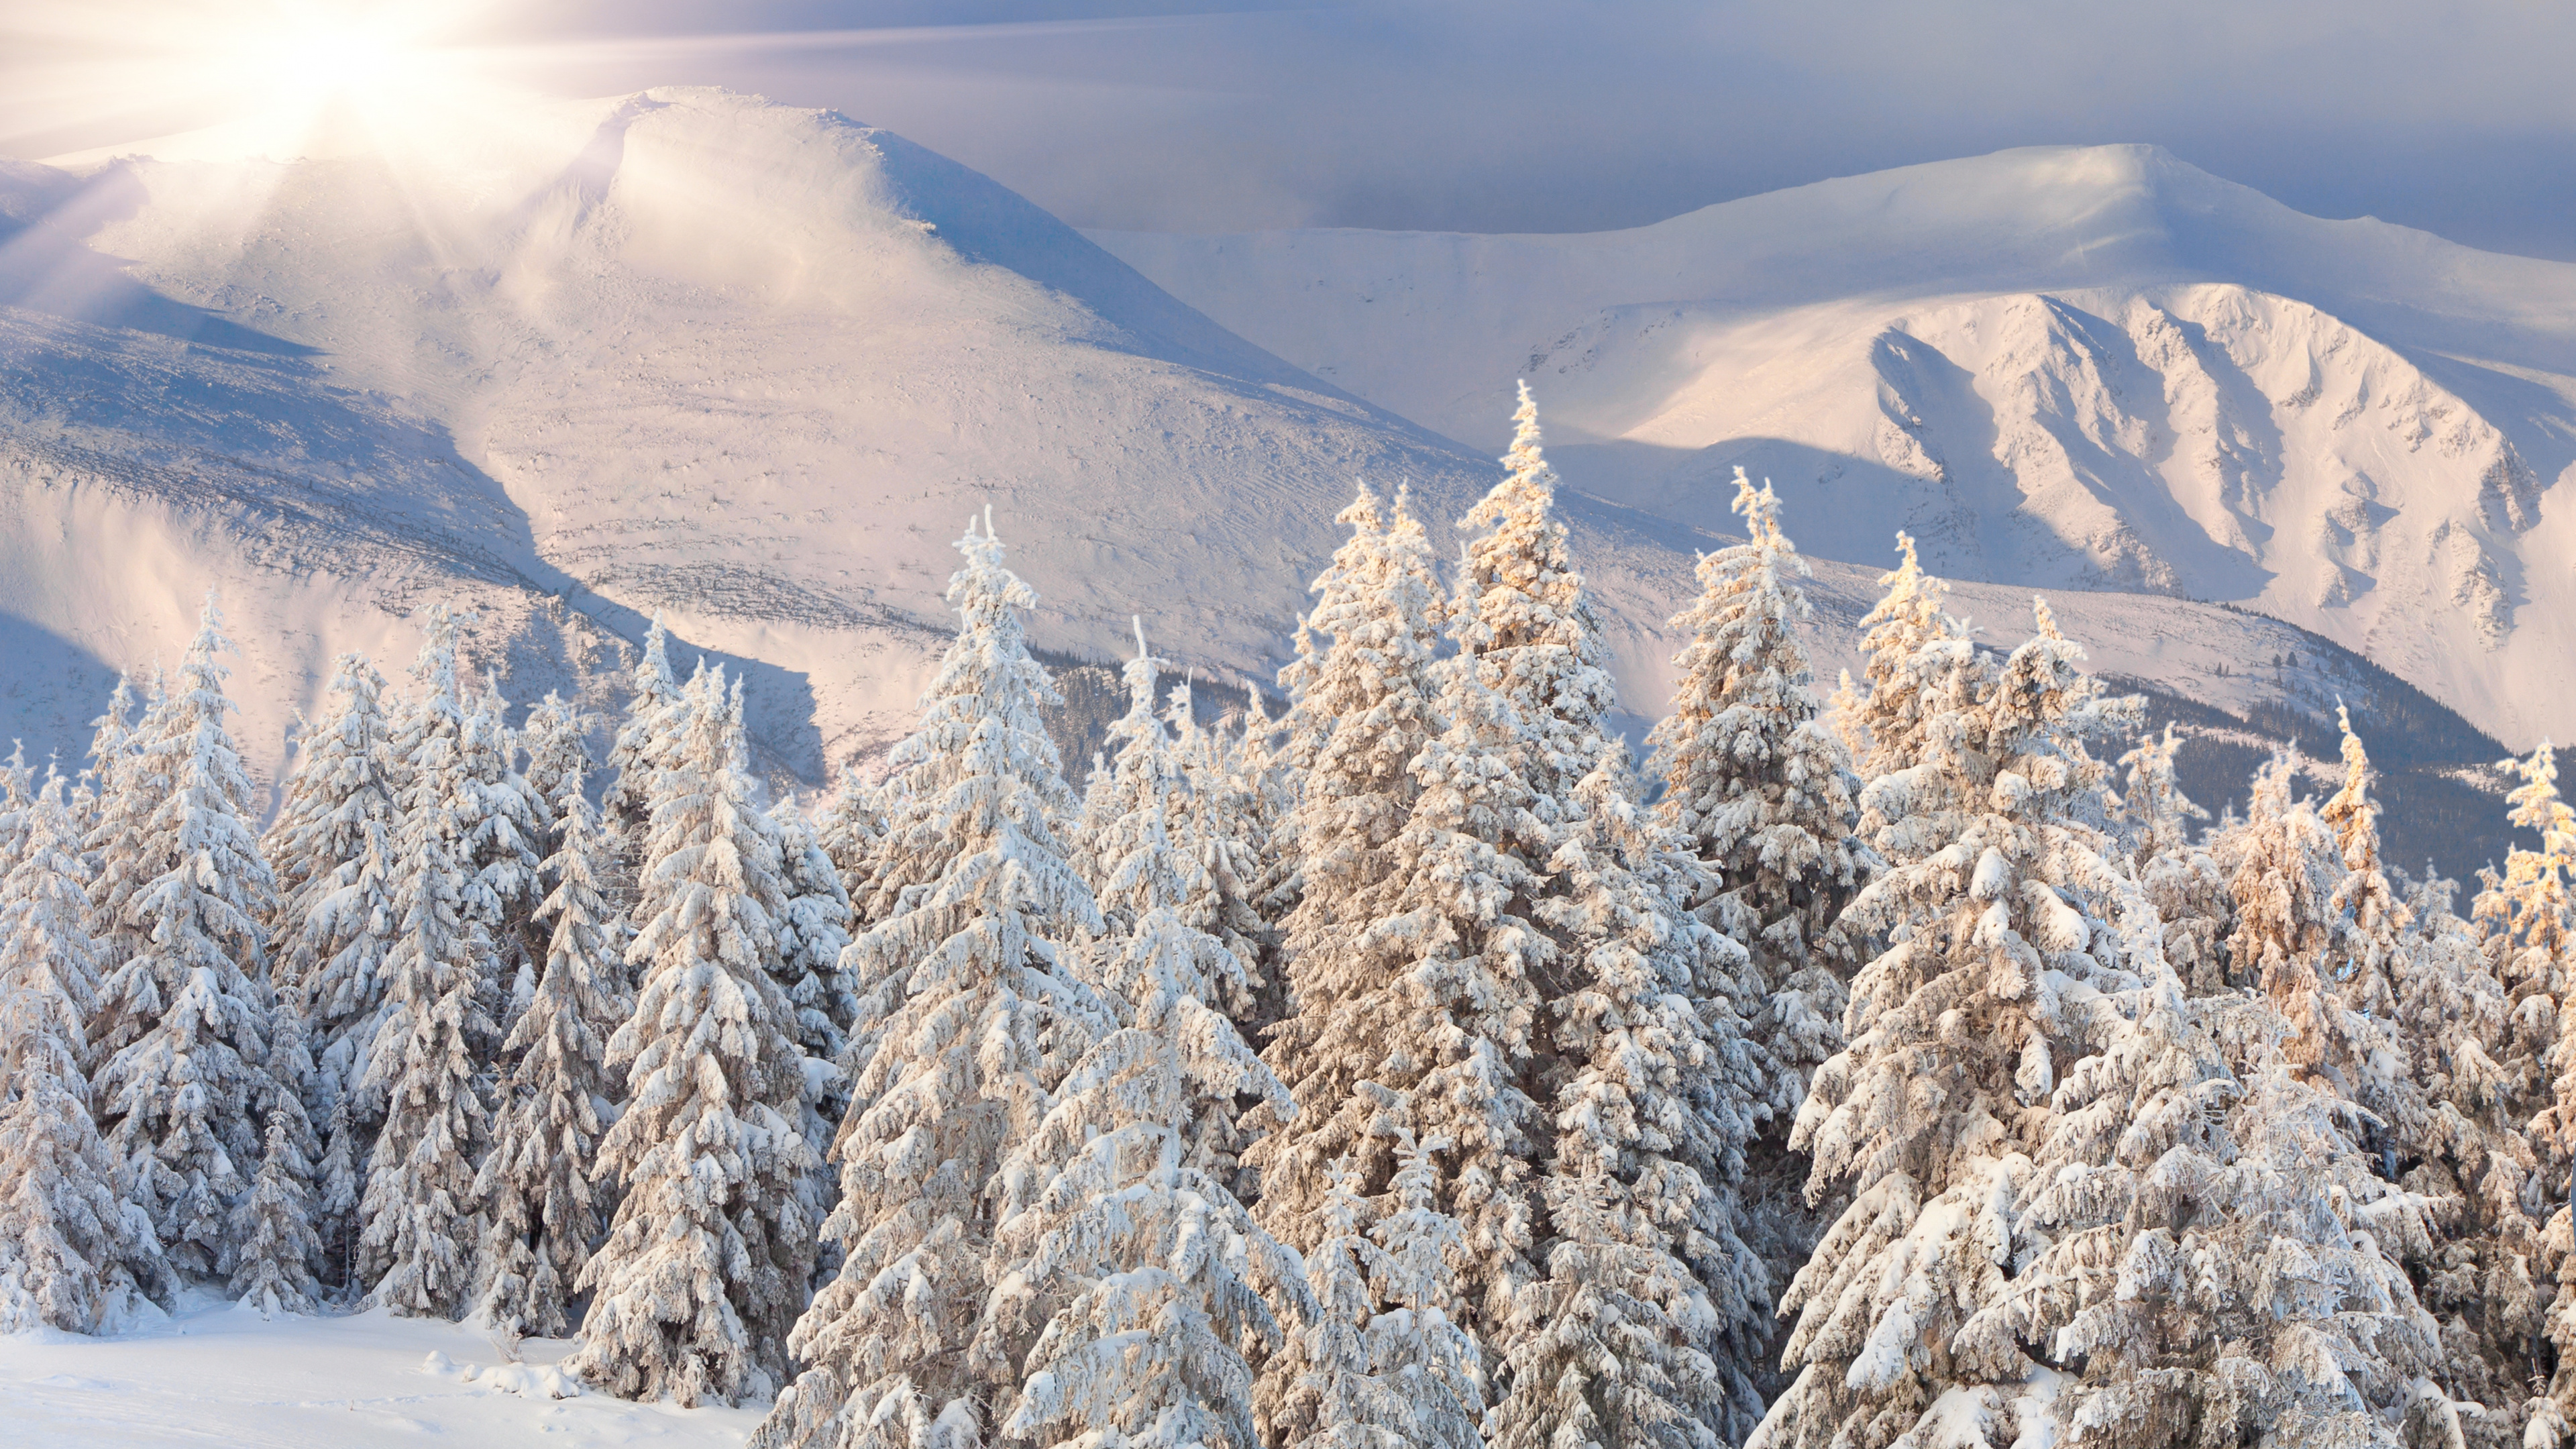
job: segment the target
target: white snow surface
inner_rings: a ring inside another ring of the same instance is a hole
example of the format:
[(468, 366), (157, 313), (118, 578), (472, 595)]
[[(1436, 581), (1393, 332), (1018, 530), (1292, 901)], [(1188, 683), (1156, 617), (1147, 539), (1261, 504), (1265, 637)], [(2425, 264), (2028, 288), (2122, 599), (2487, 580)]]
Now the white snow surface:
[[(2061, 172), (2117, 162), (2172, 172), (2154, 153), (2033, 153), (1962, 164), (1983, 188), (1869, 180), (1957, 218), (1950, 236), (1852, 220), (1867, 197), (1842, 201), (1843, 250), (1795, 255), (1826, 221), (1711, 224), (1726, 208), (1607, 238), (1411, 238), (1342, 233), (1212, 241), (1105, 238), (1217, 316), (1330, 373), (1325, 382), (1221, 327), (1007, 189), (885, 131), (721, 90), (672, 89), (442, 122), (427, 143), (282, 161), (87, 157), (67, 169), (0, 163), (0, 735), (75, 754), (117, 671), (175, 661), (208, 586), (225, 590), (246, 764), (273, 782), (296, 711), (314, 707), (334, 652), (359, 647), (395, 675), (418, 646), (411, 609), (444, 595), (481, 611), (467, 646), (522, 702), (556, 686), (610, 704), (650, 613), (668, 611), (680, 669), (701, 652), (740, 671), (763, 761), (809, 780), (900, 735), (954, 622), (940, 599), (968, 513), (989, 505), (1012, 564), (1043, 596), (1030, 635), (1039, 648), (1114, 659), (1136, 613), (1181, 664), (1267, 679), (1281, 661), (1356, 478), (1410, 484), (1437, 538), (1501, 470), (1443, 435), (1489, 439), (1509, 416), (1509, 380), (1565, 319), (1630, 319), (1534, 371), (1581, 564), (1602, 603), (1632, 731), (1663, 710), (1694, 551), (1731, 536), (1721, 475), (1737, 456), (1782, 479), (1793, 532), (1819, 563), (1818, 676), (1829, 685), (1900, 525), (1937, 537), (1940, 566), (2005, 585), (1958, 594), (2002, 645), (2025, 633), (2036, 582), (2094, 662), (2237, 708), (2269, 689), (2243, 667), (2300, 644), (2278, 624), (2178, 599), (2083, 591), (2153, 577), (2146, 564), (2072, 565), (2026, 527), (1991, 468), (1953, 486), (1789, 438), (1878, 415), (1830, 384), (1888, 349), (1842, 346), (1827, 322), (1959, 290), (1939, 269), (1985, 247), (1994, 278), (2056, 255), (2017, 234), (2031, 208), (2082, 211)], [(2467, 506), (2362, 501), (2351, 505), (2391, 556), (2432, 530), (2503, 598), (2501, 646), (2391, 627), (2361, 641), (2404, 675), (2508, 737), (2555, 706), (2565, 656), (2544, 657), (2550, 516), (2518, 533)], [(1330, 280), (1255, 305), (1189, 257), (1327, 256), (1320, 278), (1389, 276), (1390, 329), (1358, 331)], [(1793, 387), (1755, 429), (1770, 453), (1691, 444), (1685, 383), (1732, 407), (1728, 368), (1764, 338)], [(2417, 392), (2443, 431), (2417, 451), (2493, 461), (2505, 448), (2453, 393)], [(2048, 345), (2081, 329), (2059, 302), (1983, 301)], [(2165, 309), (2178, 319), (2294, 304), (2185, 297), (2168, 278)], [(2371, 388), (2421, 362), (2348, 341)], [(1668, 326), (1599, 298), (1694, 295)], [(2109, 370), (2153, 428), (2180, 414), (2147, 406), (2136, 362)], [(1735, 204), (1759, 217), (1820, 213), (1805, 192)], [(2173, 565), (2260, 572), (2213, 543)], [(1907, 405), (1978, 416), (1964, 383)], [(2514, 437), (2519, 457), (2552, 471), (2572, 449)], [(1686, 334), (1707, 368), (1645, 365)], [(1920, 331), (1993, 333), (1981, 313)], [(2404, 232), (2434, 262), (2474, 255)], [(2373, 461), (2387, 489), (2435, 486)], [(2535, 379), (2576, 372), (2555, 358), (2528, 362)], [(1851, 300), (1860, 275), (1897, 301)]]
[(349, 1449), (434, 1439), (488, 1449), (525, 1445), (739, 1446), (758, 1421), (763, 1407), (685, 1409), (578, 1392), (552, 1365), (573, 1346), (569, 1340), (523, 1340), (515, 1362), (481, 1332), (445, 1321), (397, 1318), (380, 1310), (352, 1316), (263, 1318), (255, 1311), (228, 1304), (204, 1305), (120, 1337), (95, 1339), (47, 1331), (0, 1338), (0, 1438), (25, 1449), (137, 1449), (141, 1446), (221, 1444), (239, 1449)]
[(1873, 562), (1897, 526), (1917, 533), (1927, 568), (1958, 579), (2224, 600), (2298, 623), (2363, 653), (2519, 748), (2576, 715), (2576, 265), (2486, 254), (2379, 221), (2313, 219), (2146, 146), (2024, 149), (1831, 181), (1710, 207), (1645, 228), (1596, 234), (1489, 236), (1339, 230), (1209, 236), (1092, 232), (1094, 239), (1218, 322), (1336, 385), (1451, 437), (1499, 446), (1515, 376), (1537, 388), (1561, 471), (1582, 486), (1656, 517), (1722, 530), (1735, 464), (1778, 481), (1788, 530), (1809, 555)]

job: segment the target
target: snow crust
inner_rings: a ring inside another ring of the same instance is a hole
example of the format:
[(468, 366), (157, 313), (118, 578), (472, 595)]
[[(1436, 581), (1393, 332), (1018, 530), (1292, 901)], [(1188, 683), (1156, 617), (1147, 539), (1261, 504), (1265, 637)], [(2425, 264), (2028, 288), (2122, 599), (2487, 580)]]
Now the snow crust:
[(571, 1341), (521, 1340), (515, 1362), (474, 1329), (436, 1319), (398, 1319), (381, 1310), (345, 1317), (262, 1316), (229, 1304), (202, 1305), (123, 1337), (95, 1339), (49, 1332), (0, 1338), (0, 1414), (12, 1443), (110, 1449), (144, 1445), (211, 1442), (276, 1449), (350, 1449), (437, 1436), (486, 1449), (542, 1444), (738, 1446), (758, 1421), (760, 1409), (681, 1408), (582, 1393), (553, 1366)]

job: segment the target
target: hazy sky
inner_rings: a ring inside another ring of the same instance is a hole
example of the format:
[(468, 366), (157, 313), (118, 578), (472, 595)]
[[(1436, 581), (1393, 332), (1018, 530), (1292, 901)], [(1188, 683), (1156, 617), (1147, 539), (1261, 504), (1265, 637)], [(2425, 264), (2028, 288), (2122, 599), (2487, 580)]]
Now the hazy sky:
[[(979, 167), (1078, 225), (1193, 230), (1332, 225), (1487, 230), (1585, 230), (1632, 225), (1784, 185), (2026, 144), (2146, 141), (2321, 216), (2376, 215), (2491, 248), (2576, 260), (2576, 7), (2565, 0), (2121, 0), (1810, 1), (1756, 6), (1640, 0), (1377, 0), (1292, 7), (1090, 0), (733, 0), (523, 0), (478, 36), (629, 43), (551, 50), (538, 68), (552, 89), (597, 94), (661, 83), (713, 83), (846, 111)], [(0, 113), (0, 150), (29, 156), (102, 142), (98, 121), (32, 123), (24, 108)], [(0, 0), (0, 50), (9, 22), (77, 0)]]

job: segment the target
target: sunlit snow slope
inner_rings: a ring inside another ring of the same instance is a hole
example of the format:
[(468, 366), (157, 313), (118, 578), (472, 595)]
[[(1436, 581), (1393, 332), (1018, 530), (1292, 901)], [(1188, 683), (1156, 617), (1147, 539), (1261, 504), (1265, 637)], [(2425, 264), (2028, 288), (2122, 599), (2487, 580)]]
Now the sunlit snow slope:
[(1734, 464), (1778, 480), (1793, 533), (1812, 554), (1877, 562), (1897, 526), (1914, 530), (1932, 567), (1962, 579), (2230, 600), (2350, 645), (2517, 747), (2576, 721), (2576, 266), (2482, 254), (2403, 227), (2312, 219), (2145, 146), (2020, 150), (1824, 183), (1721, 205), (1629, 232), (1531, 237), (1318, 231), (1211, 237), (1101, 233), (1094, 238), (1218, 322), (1341, 387), (1450, 436), (1492, 445), (1516, 375), (1538, 387), (1568, 476), (1657, 517), (1722, 528)]
[(900, 728), (949, 620), (939, 598), (969, 514), (987, 508), (1046, 604), (1033, 630), (1042, 646), (1106, 655), (1141, 611), (1178, 658), (1249, 666), (1276, 656), (1355, 477), (1412, 478), (1453, 505), (1478, 480), (1476, 460), (1234, 338), (1010, 191), (895, 136), (833, 116), (709, 90), (674, 90), (506, 116), (440, 137), (439, 148), (275, 163), (130, 160), (0, 171), (0, 406), (0, 628), (21, 728), (94, 712), (113, 667), (176, 657), (199, 591), (224, 582), (257, 689), (243, 690), (264, 764), (334, 648), (369, 647), (389, 669), (408, 661), (408, 609), (435, 591), (478, 604), (488, 645), (521, 655), (512, 680), (599, 685), (658, 608), (685, 642), (750, 669), (754, 723), (777, 759), (805, 775)]

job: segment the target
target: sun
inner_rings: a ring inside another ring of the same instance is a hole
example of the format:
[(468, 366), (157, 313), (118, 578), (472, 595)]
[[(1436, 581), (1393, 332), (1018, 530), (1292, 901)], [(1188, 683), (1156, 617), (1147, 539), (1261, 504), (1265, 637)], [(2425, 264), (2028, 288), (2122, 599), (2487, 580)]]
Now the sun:
[(19, 54), (1, 62), (0, 131), (148, 127), (98, 138), (113, 145), (157, 146), (192, 137), (191, 155), (217, 150), (276, 157), (335, 151), (426, 135), (433, 124), (449, 123), (496, 87), (495, 51), (474, 43), (474, 29), (489, 18), (491, 6), (474, 0), (214, 0), (94, 0), (90, 5), (57, 7), (17, 34)]

